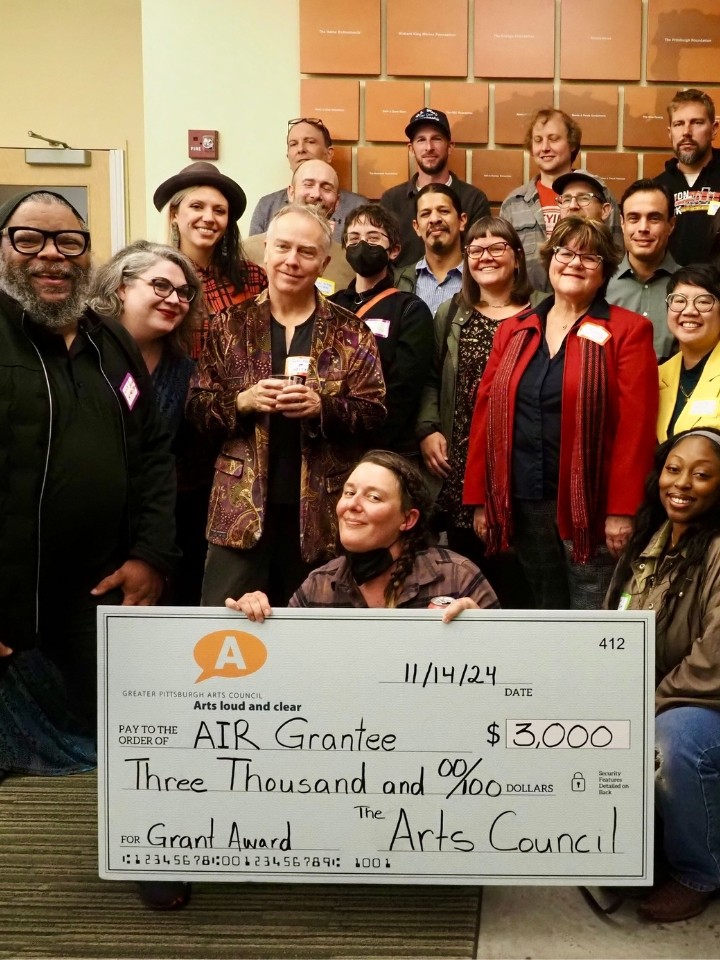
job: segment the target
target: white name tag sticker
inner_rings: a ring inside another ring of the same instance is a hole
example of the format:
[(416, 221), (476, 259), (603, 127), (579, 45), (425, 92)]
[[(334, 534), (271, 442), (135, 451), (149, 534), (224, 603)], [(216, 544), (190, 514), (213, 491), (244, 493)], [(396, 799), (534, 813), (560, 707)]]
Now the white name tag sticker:
[(326, 278), (319, 277), (315, 284), (316, 288), (323, 294), (328, 297), (333, 295), (336, 290), (336, 286), (335, 282)]
[(387, 338), (389, 334), (390, 320), (374, 319), (366, 319), (365, 322), (375, 336), (382, 338)]
[(287, 357), (285, 363), (285, 374), (291, 377), (297, 376), (306, 377), (308, 376), (310, 365), (310, 356), (291, 355)]
[(708, 205), (707, 214), (710, 216), (714, 216), (720, 209), (720, 202), (716, 200), (711, 200)]
[(689, 410), (690, 414), (698, 416), (717, 416), (718, 410), (718, 399), (698, 399), (689, 402)]
[(125, 400), (129, 409), (132, 410), (139, 396), (140, 391), (138, 386), (132, 375), (128, 371), (120, 386), (120, 392)]
[(578, 329), (577, 336), (583, 338), (588, 339), (600, 345), (604, 345), (611, 338), (612, 334), (604, 327), (598, 324), (586, 320)]

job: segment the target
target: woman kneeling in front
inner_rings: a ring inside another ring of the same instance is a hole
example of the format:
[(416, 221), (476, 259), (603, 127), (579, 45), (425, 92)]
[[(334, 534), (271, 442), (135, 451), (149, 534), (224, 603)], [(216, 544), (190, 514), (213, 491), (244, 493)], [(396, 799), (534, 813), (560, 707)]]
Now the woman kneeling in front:
[[(454, 602), (444, 609), (442, 619), (447, 622), (464, 609), (499, 607), (495, 593), (478, 568), (467, 559), (446, 549), (431, 546), (429, 529), (432, 500), (422, 475), (407, 459), (388, 451), (374, 450), (363, 457), (346, 481), (336, 509), (343, 555), (311, 573), (290, 600), (289, 607), (313, 607), (426, 608), (437, 596), (450, 597)], [(226, 606), (243, 612), (250, 620), (261, 622), (271, 611), (266, 595), (258, 591), (245, 594), (237, 600), (227, 599)]]

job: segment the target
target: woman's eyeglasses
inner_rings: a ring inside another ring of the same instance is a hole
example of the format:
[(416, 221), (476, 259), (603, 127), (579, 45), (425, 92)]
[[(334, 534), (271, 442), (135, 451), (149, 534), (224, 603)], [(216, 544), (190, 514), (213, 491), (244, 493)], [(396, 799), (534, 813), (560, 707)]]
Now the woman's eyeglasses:
[(466, 254), (469, 259), (478, 260), (482, 259), (483, 255), (487, 254), (493, 259), (499, 259), (511, 245), (507, 242), (503, 241), (498, 241), (485, 246), (478, 245), (474, 246), (470, 246), (466, 248)]
[(569, 265), (577, 258), (584, 267), (589, 270), (594, 270), (600, 267), (603, 261), (603, 257), (597, 254), (585, 253), (577, 253), (569, 249), (562, 247), (555, 247), (553, 250), (553, 255), (558, 262), (564, 265)]
[(185, 303), (190, 303), (195, 298), (197, 291), (193, 286), (186, 284), (175, 286), (168, 280), (164, 278), (152, 278), (154, 279), (144, 281), (152, 287), (156, 295), (164, 299), (168, 297), (174, 292), (176, 293), (179, 301)]
[(718, 300), (713, 295), (707, 294), (702, 294), (689, 298), (682, 294), (671, 293), (665, 299), (669, 310), (676, 313), (680, 313), (684, 311), (688, 304), (692, 304), (693, 308), (700, 313), (710, 313)]

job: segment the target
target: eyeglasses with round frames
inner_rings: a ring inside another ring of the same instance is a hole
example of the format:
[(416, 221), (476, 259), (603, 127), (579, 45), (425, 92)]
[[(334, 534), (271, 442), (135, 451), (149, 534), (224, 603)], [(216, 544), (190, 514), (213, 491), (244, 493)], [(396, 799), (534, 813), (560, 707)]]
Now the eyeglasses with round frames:
[(485, 246), (480, 245), (467, 247), (465, 251), (468, 259), (478, 260), (482, 259), (483, 255), (487, 254), (493, 259), (499, 259), (511, 245), (505, 241), (498, 241)]
[(149, 280), (144, 281), (153, 288), (156, 295), (163, 299), (167, 298), (174, 292), (176, 293), (179, 301), (185, 303), (191, 303), (196, 296), (197, 290), (189, 284), (184, 284), (179, 286), (175, 286), (168, 280), (164, 278), (154, 278)]
[(670, 311), (677, 313), (683, 312), (690, 303), (698, 313), (710, 313), (718, 300), (712, 295), (706, 293), (689, 298), (682, 294), (670, 293), (665, 299), (668, 307)]
[(44, 249), (48, 241), (52, 241), (58, 253), (65, 257), (70, 258), (81, 256), (88, 248), (90, 240), (90, 235), (88, 231), (78, 230), (65, 230), (55, 231), (15, 226), (0, 231), (0, 236), (7, 234), (11, 245), (16, 252), (29, 256), (36, 255)]
[(359, 244), (363, 240), (371, 245), (381, 245), (383, 239), (389, 242), (389, 237), (383, 232), (378, 231), (370, 233), (363, 237), (355, 233), (349, 233), (346, 238), (346, 247)]
[(603, 261), (603, 257), (597, 254), (585, 253), (577, 253), (569, 249), (558, 246), (553, 249), (553, 255), (558, 262), (564, 265), (569, 265), (577, 258), (580, 262), (582, 266), (589, 270), (595, 270), (599, 268)]
[(570, 207), (574, 201), (581, 207), (586, 207), (594, 200), (604, 204), (603, 199), (591, 193), (583, 193), (578, 195), (564, 194), (556, 197), (559, 206), (564, 207)]

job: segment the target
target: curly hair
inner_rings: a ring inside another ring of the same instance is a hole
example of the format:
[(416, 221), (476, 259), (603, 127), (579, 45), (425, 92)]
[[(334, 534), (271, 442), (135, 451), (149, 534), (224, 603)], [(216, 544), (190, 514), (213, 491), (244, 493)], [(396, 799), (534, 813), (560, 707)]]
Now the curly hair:
[(204, 309), (201, 283), (189, 259), (177, 249), (166, 245), (139, 240), (121, 249), (97, 271), (88, 298), (89, 305), (98, 315), (120, 321), (124, 305), (117, 293), (124, 282), (137, 278), (145, 271), (163, 259), (176, 265), (182, 270), (186, 283), (196, 291), (183, 320), (172, 332), (163, 337), (163, 343), (173, 356), (189, 354), (192, 342), (192, 332), (200, 322)]
[(390, 580), (385, 590), (384, 598), (386, 607), (394, 608), (405, 580), (413, 568), (417, 553), (427, 548), (432, 539), (431, 520), (433, 509), (433, 499), (423, 475), (409, 460), (399, 454), (389, 451), (377, 449), (367, 452), (360, 460), (358, 464), (371, 463), (385, 468), (396, 477), (400, 491), (401, 509), (406, 512), (412, 509), (417, 509), (419, 513), (417, 521), (411, 528), (401, 534), (402, 550), (393, 568)]
[[(210, 268), (216, 280), (228, 279), (236, 288), (243, 290), (248, 280), (247, 259), (244, 253), (237, 221), (229, 213), (227, 227), (222, 237), (214, 246), (211, 255)], [(165, 209), (168, 245), (181, 249), (181, 240), (174, 219), (182, 200), (203, 185), (196, 185), (180, 190), (172, 196)]]
[[(680, 432), (659, 445), (655, 453), (653, 467), (646, 480), (644, 500), (634, 519), (632, 535), (618, 563), (608, 597), (608, 608), (617, 608), (623, 588), (633, 577), (632, 565), (644, 551), (652, 537), (667, 520), (667, 513), (660, 500), (659, 479), (671, 451), (688, 436), (702, 436), (713, 435), (717, 440), (710, 440), (718, 460), (720, 462), (720, 430), (705, 426)], [(657, 626), (667, 629), (674, 616), (678, 600), (685, 584), (703, 566), (711, 541), (720, 534), (720, 496), (717, 502), (685, 530), (679, 541), (682, 547), (678, 562), (671, 571), (668, 588), (664, 596), (661, 608), (657, 613)]]

